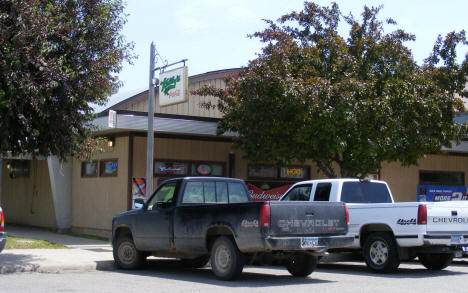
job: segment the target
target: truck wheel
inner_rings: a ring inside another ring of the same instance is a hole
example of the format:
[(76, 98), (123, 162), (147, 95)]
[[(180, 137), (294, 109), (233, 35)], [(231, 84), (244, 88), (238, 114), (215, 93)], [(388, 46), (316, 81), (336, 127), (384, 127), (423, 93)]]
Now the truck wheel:
[(208, 262), (210, 258), (210, 256), (208, 255), (204, 255), (199, 257), (191, 259), (181, 259), (181, 262), (184, 267), (193, 268), (201, 268), (205, 266)]
[(432, 270), (441, 270), (445, 268), (451, 264), (453, 259), (453, 254), (445, 253), (432, 253), (428, 254), (419, 254), (418, 256), (420, 261), (427, 269)]
[(120, 268), (125, 269), (136, 269), (142, 267), (144, 263), (146, 258), (146, 254), (144, 252), (137, 250), (132, 238), (128, 236), (124, 236), (118, 238), (115, 242), (113, 249), (113, 256), (116, 263)]
[(365, 241), (363, 249), (363, 253), (365, 261), (368, 267), (374, 271), (380, 273), (390, 273), (395, 271), (398, 267), (400, 263), (398, 252), (398, 248), (394, 238), (390, 233), (380, 232), (376, 232), (369, 235)]
[(306, 277), (314, 271), (316, 267), (318, 262), (318, 257), (306, 254), (293, 254), (289, 256), (286, 267), (290, 274), (296, 277)]
[(239, 277), (242, 272), (244, 264), (244, 257), (237, 247), (230, 238), (224, 237), (226, 236), (221, 236), (216, 239), (211, 250), (211, 263), (212, 269), (215, 275), (218, 279), (225, 280), (233, 280)]

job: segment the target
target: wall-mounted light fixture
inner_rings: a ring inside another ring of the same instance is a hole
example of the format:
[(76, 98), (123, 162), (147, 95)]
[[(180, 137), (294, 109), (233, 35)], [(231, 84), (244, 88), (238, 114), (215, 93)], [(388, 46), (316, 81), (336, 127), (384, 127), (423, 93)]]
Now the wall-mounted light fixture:
[(113, 137), (109, 137), (111, 138), (108, 138), (107, 142), (107, 146), (110, 148), (113, 148), (115, 145), (115, 138)]
[(11, 167), (11, 166), (10, 162), (7, 162), (6, 167), (8, 169), (12, 168)]

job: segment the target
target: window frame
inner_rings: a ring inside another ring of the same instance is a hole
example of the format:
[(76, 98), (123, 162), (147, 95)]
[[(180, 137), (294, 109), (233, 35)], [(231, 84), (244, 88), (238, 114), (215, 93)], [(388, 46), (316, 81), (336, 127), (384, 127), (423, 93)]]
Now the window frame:
[[(113, 158), (111, 159), (103, 159), (99, 161), (99, 176), (102, 177), (117, 177), (118, 175), (118, 160), (117, 158)], [(114, 162), (117, 164), (116, 171), (116, 172), (111, 174), (105, 173), (105, 164), (109, 162)]]
[[(311, 200), (312, 192), (314, 188), (314, 184), (312, 183), (305, 183), (303, 184), (299, 184), (291, 188), (281, 199), (281, 201), (309, 201)], [(302, 200), (293, 200), (287, 199), (289, 200), (284, 200), (288, 195), (290, 193), (296, 189), (299, 188), (303, 188), (301, 187), (306, 187), (310, 188), (309, 192), (309, 196), (308, 199)]]
[[(317, 182), (315, 189), (313, 197), (313, 201), (317, 201), (328, 202), (330, 201), (331, 189), (332, 191), (333, 184), (330, 182), (319, 182), (318, 184)], [(324, 188), (324, 187), (328, 188), (328, 196), (327, 200), (320, 199), (319, 201), (316, 197), (318, 196), (317, 192), (320, 191), (322, 190), (319, 188)]]
[[(419, 185), (423, 185), (444, 186), (465, 186), (465, 172), (461, 171), (448, 171), (428, 170), (419, 170)], [(439, 182), (431, 181), (421, 181), (421, 175), (424, 174), (430, 174), (430, 173), (434, 174), (438, 174), (439, 176), (443, 174), (453, 174), (453, 175), (457, 174), (461, 175), (462, 180), (461, 184), (457, 185), (450, 184), (446, 184), (442, 183), (439, 179)]]
[[(100, 164), (99, 161), (100, 160), (94, 160), (90, 161), (82, 161), (81, 166), (81, 177), (84, 178), (93, 178), (98, 177)], [(96, 169), (95, 173), (90, 175), (85, 172), (86, 168), (86, 165), (90, 163), (92, 163), (96, 164)]]

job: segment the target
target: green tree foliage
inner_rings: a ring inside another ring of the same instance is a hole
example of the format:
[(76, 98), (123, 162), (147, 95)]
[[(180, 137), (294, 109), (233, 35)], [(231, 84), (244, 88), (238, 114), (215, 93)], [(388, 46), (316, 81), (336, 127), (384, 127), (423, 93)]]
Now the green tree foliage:
[(67, 156), (84, 151), (95, 143), (91, 138), (92, 103), (103, 105), (109, 96), (120, 84), (115, 74), (121, 70), (122, 61), (131, 61), (132, 44), (127, 44), (120, 33), (124, 25), (123, 4), (121, 0), (0, 0), (0, 153), (10, 151), (14, 154), (30, 153), (34, 155), (56, 155), (63, 159)]
[[(385, 35), (383, 27), (384, 23), (377, 18), (380, 8), (364, 8), (360, 22), (351, 15), (343, 16), (336, 3), (327, 8), (306, 2), (304, 10), (284, 15), (277, 22), (267, 21), (268, 28), (253, 35), (265, 43), (262, 53), (236, 76), (227, 80), (227, 89), (203, 88), (196, 93), (219, 97), (218, 105), (204, 104), (205, 107), (218, 107), (224, 115), (218, 129), (219, 133), (234, 131), (239, 135), (235, 143), (246, 155), (246, 159), (256, 162), (267, 161), (282, 165), (297, 161), (312, 160), (323, 173), (330, 177), (364, 175), (379, 169), (383, 161), (397, 161), (405, 165), (416, 164), (418, 160), (426, 154), (439, 152), (442, 146), (451, 146), (451, 140), (459, 141), (467, 131), (466, 126), (453, 124), (455, 112), (463, 109), (463, 103), (453, 95), (467, 96), (463, 91), (468, 70), (467, 58), (461, 65), (456, 63), (456, 45), (467, 43), (464, 32), (452, 32), (444, 38), (439, 36), (430, 57), (420, 66), (413, 59), (411, 51), (405, 46), (405, 42), (415, 40), (415, 36), (398, 29)], [(339, 35), (337, 30), (340, 20), (345, 20), (350, 29), (346, 39)], [(396, 24), (390, 18), (387, 24)]]

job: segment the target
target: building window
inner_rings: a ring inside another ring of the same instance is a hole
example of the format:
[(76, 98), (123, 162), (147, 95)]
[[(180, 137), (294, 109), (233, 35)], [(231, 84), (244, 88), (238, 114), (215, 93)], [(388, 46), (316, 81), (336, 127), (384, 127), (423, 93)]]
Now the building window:
[(190, 176), (214, 176), (218, 177), (225, 176), (225, 164), (218, 162), (208, 162), (200, 161), (202, 162), (188, 161), (179, 161), (159, 160), (155, 160), (154, 167), (154, 176), (165, 177)]
[(28, 160), (12, 160), (8, 162), (6, 166), (9, 172), (9, 177), (13, 179), (16, 178), (28, 178), (30, 173), (30, 161)]
[(265, 179), (284, 180), (288, 181), (289, 180), (293, 181), (304, 180), (309, 179), (310, 174), (309, 167), (305, 166), (288, 166), (282, 167), (278, 169), (277, 167), (268, 165), (248, 165), (248, 177), (251, 179)]
[(82, 162), (81, 169), (81, 177), (97, 177), (98, 167), (98, 162), (96, 159), (95, 161), (88, 162), (90, 161), (84, 162)]
[(453, 186), (465, 186), (465, 180), (464, 172), (455, 172), (433, 171), (420, 171), (419, 182), (420, 185), (430, 185)]
[(116, 159), (111, 159), (107, 160), (101, 160), (100, 163), (100, 176), (106, 177), (107, 176), (117, 176), (118, 172), (118, 160)]
[(224, 165), (220, 163), (214, 163), (199, 162), (195, 163), (192, 163), (191, 174), (193, 176), (215, 176), (219, 177), (224, 176)]
[(309, 177), (309, 169), (308, 167), (294, 166), (290, 166), (286, 167), (281, 167), (280, 170), (280, 178), (283, 179), (301, 179), (301, 180), (310, 178)]
[(187, 175), (188, 165), (187, 163), (178, 162), (156, 161), (155, 160), (154, 167), (154, 175), (157, 176), (183, 176)]
[(248, 177), (251, 178), (265, 178), (276, 179), (278, 176), (278, 171), (277, 167), (268, 165), (248, 165)]

